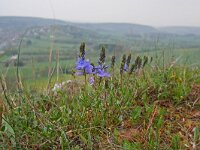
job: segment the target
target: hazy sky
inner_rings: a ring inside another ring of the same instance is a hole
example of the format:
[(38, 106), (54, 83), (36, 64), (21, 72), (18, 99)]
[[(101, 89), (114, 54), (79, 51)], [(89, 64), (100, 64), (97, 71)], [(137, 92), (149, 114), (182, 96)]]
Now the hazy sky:
[(0, 0), (0, 16), (32, 16), (53, 18), (67, 20), (67, 21), (88, 22), (124, 22), (144, 24), (156, 26), (177, 25), (196, 26), (200, 26), (200, 0)]

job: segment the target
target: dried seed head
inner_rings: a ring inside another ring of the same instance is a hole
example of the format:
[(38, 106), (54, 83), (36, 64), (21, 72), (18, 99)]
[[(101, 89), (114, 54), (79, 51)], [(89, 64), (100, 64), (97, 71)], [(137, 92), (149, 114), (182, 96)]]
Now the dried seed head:
[(142, 66), (142, 59), (143, 58), (139, 57), (140, 58), (138, 64), (138, 68), (139, 70)]
[(136, 69), (140, 69), (142, 65), (142, 60), (140, 56), (138, 56), (135, 61), (135, 63)]
[(125, 65), (126, 59), (126, 55), (124, 54), (122, 58), (122, 63), (124, 63)]
[(138, 55), (135, 61), (135, 65), (138, 70), (138, 66), (140, 57)]
[(129, 74), (132, 74), (135, 70), (136, 69), (135, 66), (136, 68), (135, 64), (132, 64), (130, 69)]
[(115, 62), (115, 56), (112, 56), (111, 63), (111, 68), (114, 68)]
[(131, 59), (131, 54), (129, 54), (126, 61), (127, 66), (129, 67), (129, 66)]
[(122, 74), (124, 70), (124, 66), (126, 62), (126, 55), (124, 54), (122, 58), (122, 60), (120, 70), (120, 74)]
[(100, 54), (99, 63), (101, 65), (105, 63), (105, 57), (106, 59), (105, 51), (105, 47), (102, 47)]
[(82, 57), (80, 58), (85, 59), (85, 43), (83, 43), (85, 42), (81, 43), (80, 48), (80, 53), (79, 57)]
[(145, 56), (144, 57), (143, 68), (148, 62), (148, 58), (149, 57)]

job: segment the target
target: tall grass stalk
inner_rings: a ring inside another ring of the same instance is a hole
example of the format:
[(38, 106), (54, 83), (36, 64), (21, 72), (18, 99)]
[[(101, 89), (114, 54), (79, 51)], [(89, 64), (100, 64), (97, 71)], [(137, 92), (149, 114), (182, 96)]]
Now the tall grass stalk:
[(17, 84), (18, 90), (22, 90), (23, 88), (20, 76), (19, 71), (19, 65), (20, 59), (21, 45), (23, 40), (23, 36), (22, 39), (21, 39), (19, 44), (18, 51), (17, 63), (16, 72), (17, 80)]
[(35, 80), (36, 80), (36, 76), (35, 65), (33, 57), (31, 59), (32, 73), (32, 79)]
[(57, 82), (59, 81), (59, 77), (60, 67), (59, 63), (60, 65), (60, 55), (59, 57), (60, 53), (59, 55), (59, 49), (57, 49), (56, 60), (57, 66), (56, 64), (57, 74)]
[(52, 71), (52, 54), (53, 50), (52, 49), (53, 45), (51, 43), (51, 46), (49, 50), (49, 62), (48, 66), (49, 64), (48, 73), (48, 78), (47, 91), (51, 90), (50, 89), (50, 85), (51, 79), (53, 75), (52, 73), (55, 71)]
[(0, 82), (3, 92), (4, 98), (5, 98), (8, 105), (11, 110), (13, 108), (9, 98), (7, 94), (7, 91), (5, 79), (4, 80), (3, 76), (0, 76)]

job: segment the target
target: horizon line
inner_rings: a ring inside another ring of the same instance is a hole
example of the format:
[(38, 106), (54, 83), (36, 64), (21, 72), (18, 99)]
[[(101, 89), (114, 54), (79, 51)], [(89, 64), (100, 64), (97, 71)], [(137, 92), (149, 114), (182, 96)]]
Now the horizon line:
[(157, 28), (173, 27), (185, 27), (200, 28), (200, 25), (196, 26), (198, 25), (172, 25), (173, 24), (169, 25), (152, 25), (140, 23), (129, 22), (123, 21), (110, 21), (112, 22), (104, 21), (106, 22), (100, 21), (101, 22), (95, 21), (84, 21), (78, 20), (80, 21), (74, 20), (70, 20), (59, 18), (46, 17), (32, 16), (25, 16), (9, 15), (0, 15), (0, 17), (14, 17), (29, 18), (45, 19), (55, 20), (62, 21), (63, 21), (67, 23), (67, 22), (71, 23), (75, 23), (90, 24), (126, 24), (139, 25), (152, 27)]

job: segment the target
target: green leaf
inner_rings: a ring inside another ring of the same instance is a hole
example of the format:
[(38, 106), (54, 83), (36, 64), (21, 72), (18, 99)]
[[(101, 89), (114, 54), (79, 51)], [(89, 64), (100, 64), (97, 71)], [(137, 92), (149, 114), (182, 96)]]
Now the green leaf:
[(80, 139), (81, 137), (82, 142), (85, 142), (83, 143), (87, 145), (87, 139), (81, 134), (79, 134)]
[(198, 142), (199, 138), (199, 129), (200, 128), (196, 127), (194, 129), (194, 141), (195, 143)]
[(141, 107), (137, 106), (134, 110), (132, 114), (132, 119), (134, 120), (139, 119), (137, 118), (141, 115), (142, 109)]
[[(2, 122), (3, 129), (5, 134), (9, 137), (14, 148), (16, 146), (15, 135), (15, 133), (13, 129), (10, 124), (6, 121), (4, 120), (6, 119), (3, 119)], [(2, 117), (4, 118), (4, 116)]]

